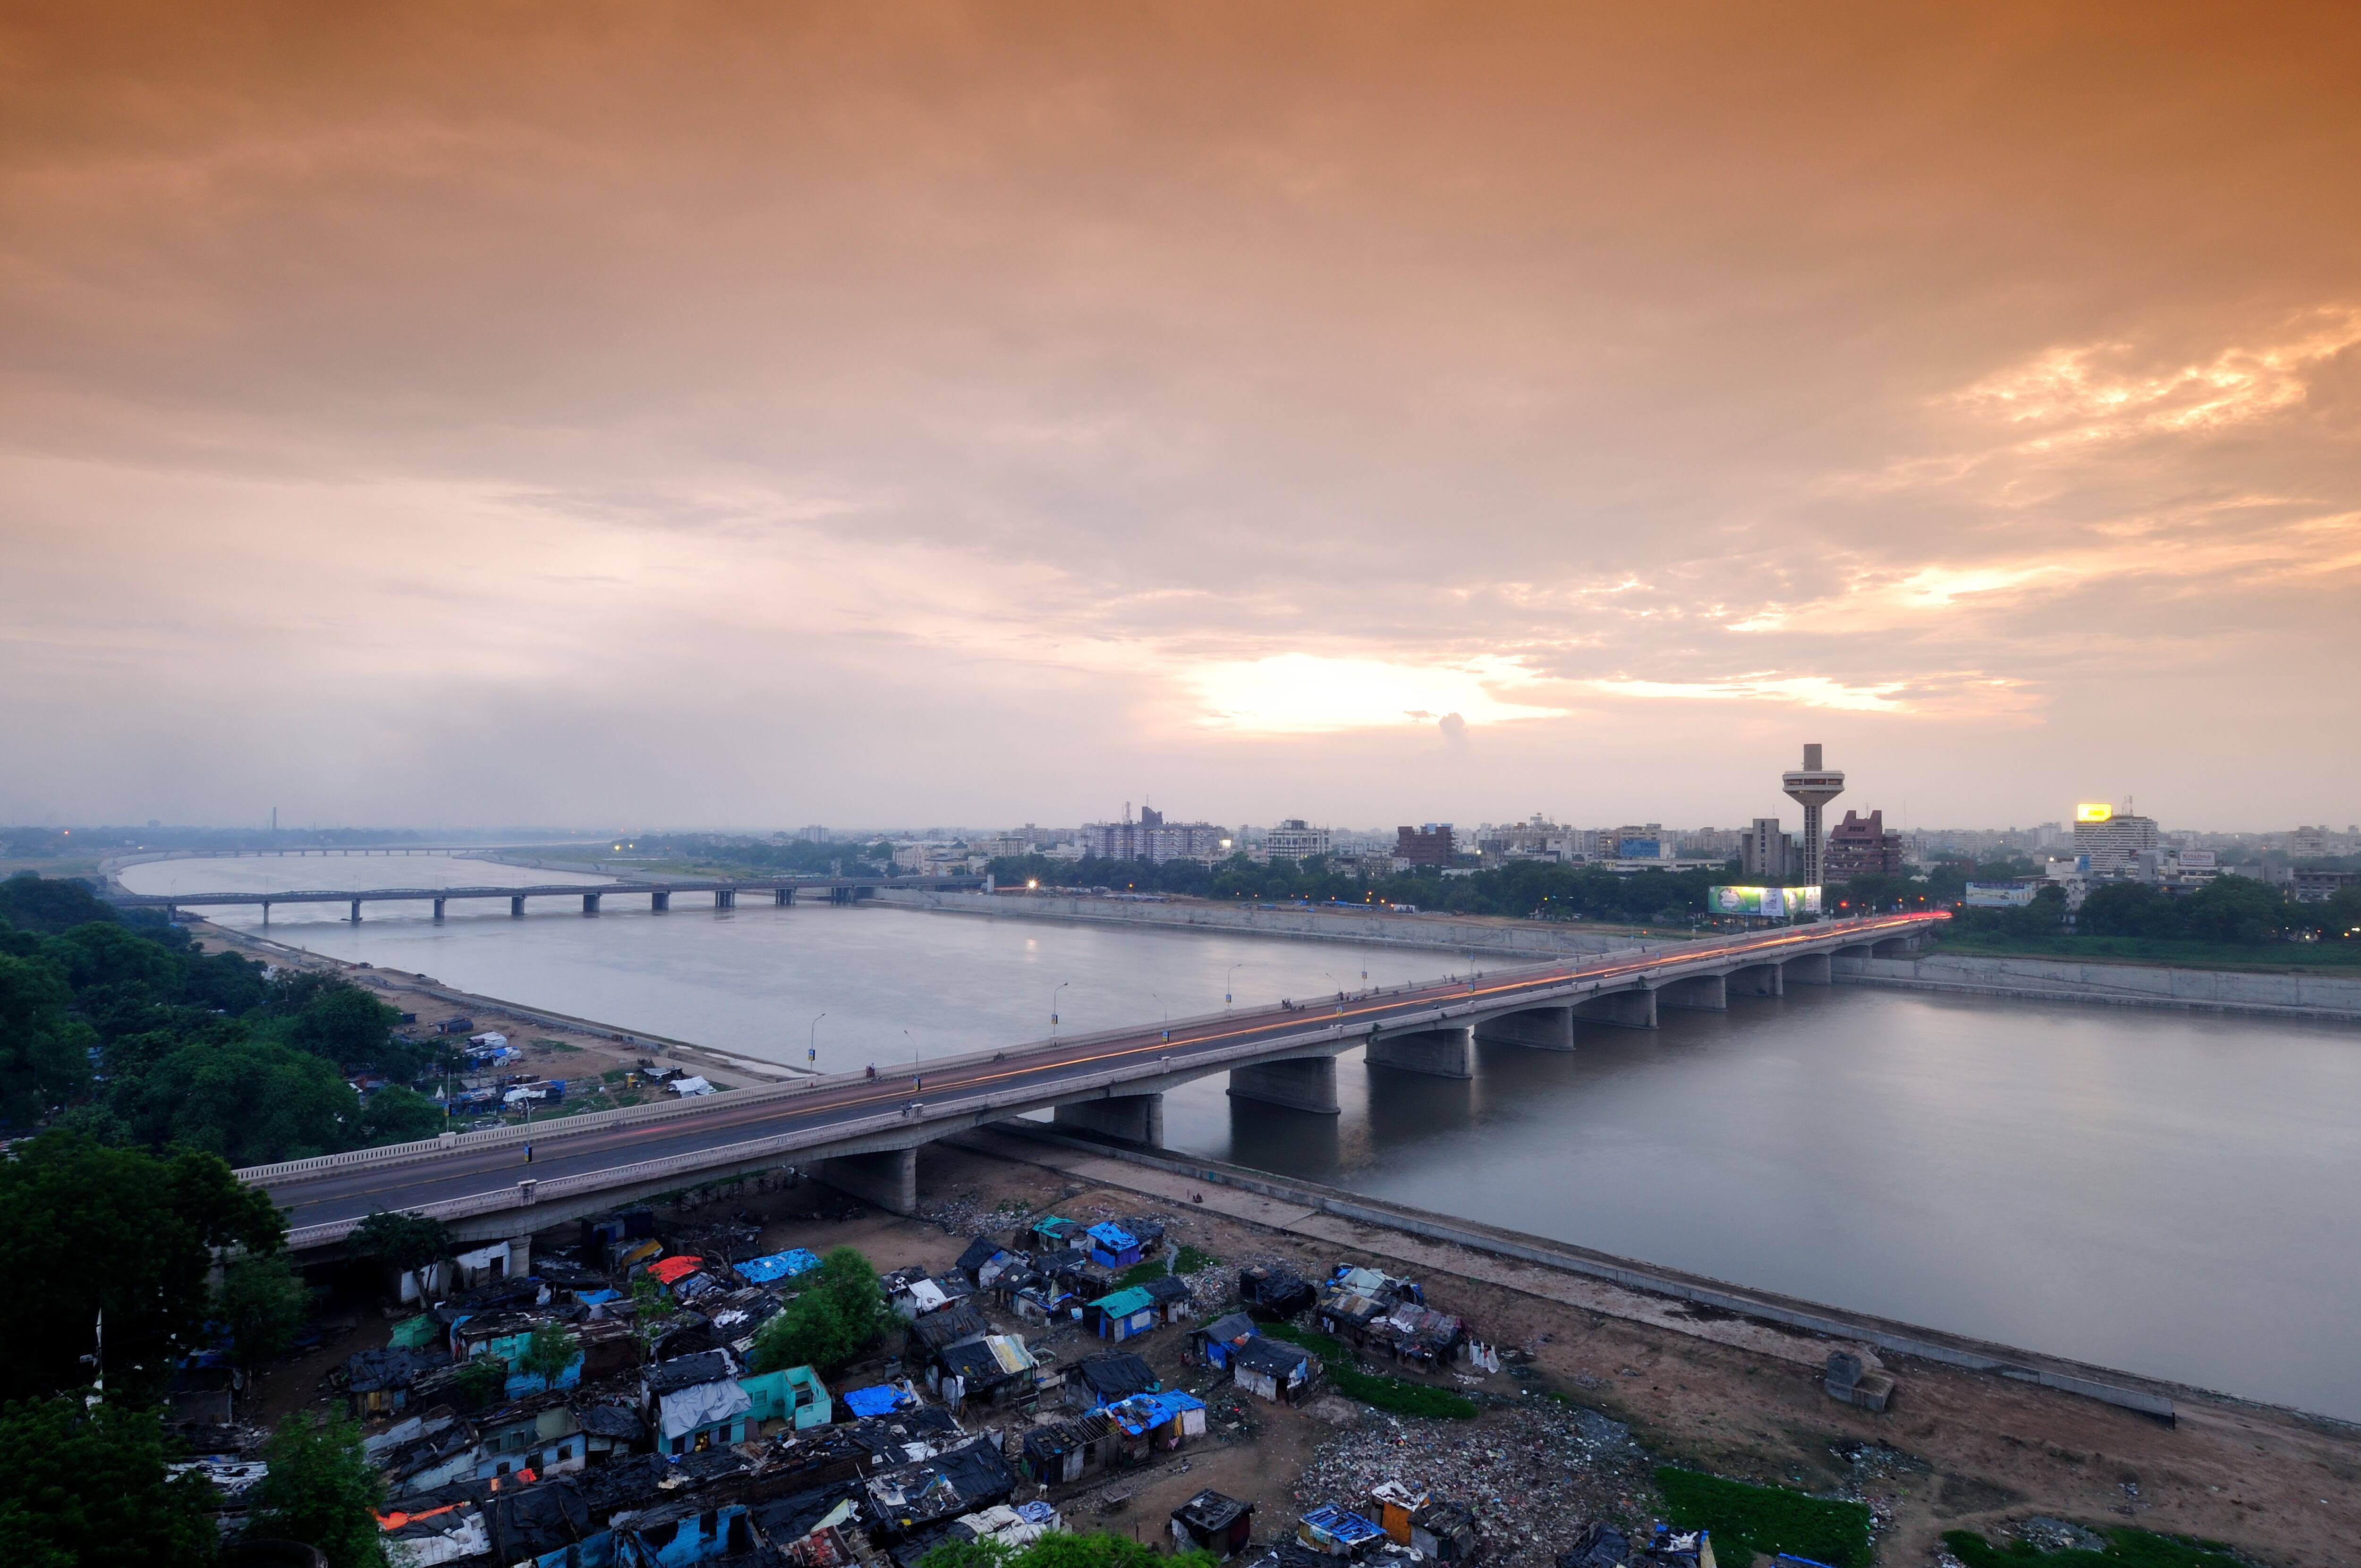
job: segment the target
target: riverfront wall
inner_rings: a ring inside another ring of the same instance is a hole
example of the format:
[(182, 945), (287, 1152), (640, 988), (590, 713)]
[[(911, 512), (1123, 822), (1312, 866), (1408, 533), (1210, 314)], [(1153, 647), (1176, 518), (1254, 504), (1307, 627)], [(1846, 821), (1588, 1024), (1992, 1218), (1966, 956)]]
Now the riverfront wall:
[(1839, 983), (1863, 983), (1976, 995), (2254, 1014), (2361, 1023), (2361, 980), (2288, 974), (2270, 974), (1937, 953), (1910, 958), (1835, 957), (1832, 976)]
[[(1536, 961), (1658, 946), (1654, 938), (1643, 944), (1626, 935), (1606, 935), (1556, 923), (1503, 921), (1367, 910), (1139, 901), (1064, 894), (931, 893), (880, 889), (874, 901), (894, 906), (979, 916), (1139, 927), (1224, 931), (1338, 943), (1452, 951), (1493, 959), (1523, 958)], [(1677, 949), (1685, 938), (1666, 938), (1663, 945)]]

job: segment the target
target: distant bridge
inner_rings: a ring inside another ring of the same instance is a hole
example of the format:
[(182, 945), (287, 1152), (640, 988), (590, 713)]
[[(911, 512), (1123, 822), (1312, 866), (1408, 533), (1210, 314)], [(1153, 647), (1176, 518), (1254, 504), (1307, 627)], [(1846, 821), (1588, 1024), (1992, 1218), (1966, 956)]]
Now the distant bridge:
[(661, 1105), (641, 1106), (250, 1168), (238, 1173), (291, 1212), (291, 1245), (300, 1250), (335, 1245), (371, 1211), (401, 1210), (443, 1218), (459, 1240), (528, 1242), (532, 1232), (668, 1191), (791, 1164), (902, 1214), (915, 1209), (917, 1146), (953, 1134), (1049, 1109), (1060, 1124), (1152, 1146), (1162, 1142), (1164, 1091), (1216, 1073), (1228, 1073), (1230, 1095), (1318, 1114), (1337, 1114), (1336, 1056), (1365, 1046), (1370, 1066), (1447, 1078), (1473, 1077), (1476, 1038), (1541, 1049), (1573, 1050), (1586, 1027), (1655, 1028), (1659, 1007), (1724, 1011), (1735, 998), (1780, 996), (1788, 983), (1829, 985), (1837, 955), (1892, 956), (1915, 949), (1935, 915), (1871, 916), (1690, 943), (1668, 951), (1621, 951), (1571, 961), (1225, 1013), (923, 1063), (917, 1073), (846, 1074)]
[(977, 876), (885, 878), (792, 876), (776, 878), (637, 880), (599, 884), (577, 883), (363, 890), (292, 890), (253, 893), (159, 894), (113, 894), (110, 901), (119, 907), (161, 909), (170, 917), (185, 907), (260, 906), (267, 925), (270, 906), (282, 904), (347, 903), (350, 921), (359, 923), (364, 903), (431, 903), (434, 920), (444, 920), (448, 901), (508, 899), (513, 917), (522, 917), (527, 898), (579, 897), (584, 915), (598, 915), (605, 898), (646, 895), (653, 911), (669, 910), (673, 894), (710, 894), (713, 908), (734, 908), (741, 893), (770, 893), (775, 905), (794, 905), (798, 893), (824, 895), (830, 904), (847, 904), (870, 897), (880, 888), (972, 892), (984, 887), (986, 879)]

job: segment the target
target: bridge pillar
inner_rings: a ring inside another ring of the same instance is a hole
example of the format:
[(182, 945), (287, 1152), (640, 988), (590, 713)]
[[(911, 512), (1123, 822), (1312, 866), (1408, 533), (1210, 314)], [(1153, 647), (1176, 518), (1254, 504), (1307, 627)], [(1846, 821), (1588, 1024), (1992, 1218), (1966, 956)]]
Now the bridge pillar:
[(1163, 1094), (1159, 1093), (1110, 1096), (1062, 1104), (1053, 1110), (1054, 1124), (1152, 1146), (1162, 1146), (1164, 1122)]
[(917, 1150), (913, 1148), (823, 1159), (819, 1163), (818, 1179), (829, 1186), (897, 1214), (911, 1215), (917, 1208), (916, 1179)]
[(265, 928), (269, 927), (270, 905), (267, 902), (262, 905), (262, 924)]
[(667, 912), (669, 908), (669, 891), (659, 890), (652, 893), (651, 912)]
[(1324, 1057), (1291, 1058), (1232, 1069), (1227, 1093), (1233, 1097), (1257, 1101), (1320, 1114), (1339, 1115), (1334, 1058)]
[(361, 905), (362, 901), (358, 898), (355, 898), (350, 901), (349, 922), (355, 924), (361, 923)]
[(442, 897), (437, 897), (433, 900), (433, 920), (439, 923), (445, 920), (446, 900)]
[(713, 908), (723, 909), (734, 907), (736, 891), (729, 889), (716, 889), (713, 894)]
[(587, 893), (582, 895), (582, 913), (586, 916), (595, 916), (600, 912), (599, 904), (600, 894), (597, 893)]
[(1474, 1076), (1472, 1029), (1465, 1025), (1372, 1036), (1364, 1055), (1367, 1064), (1444, 1078), (1470, 1079)]
[(512, 918), (522, 918), (524, 914), (525, 898), (520, 894), (511, 897), (511, 911)]
[(1570, 1006), (1554, 1006), (1492, 1015), (1477, 1020), (1474, 1026), (1476, 1038), (1542, 1049), (1567, 1051), (1575, 1050), (1575, 1010)]
[(1774, 963), (1749, 966), (1737, 970), (1726, 977), (1728, 992), (1734, 995), (1758, 997), (1778, 997), (1784, 995), (1784, 971), (1780, 965)]
[(1725, 975), (1714, 974), (1666, 981), (1655, 989), (1659, 1006), (1685, 1010), (1728, 1011), (1728, 993)]
[(1919, 945), (1915, 933), (1909, 936), (1883, 938), (1877, 941), (1872, 946), (1871, 956), (1878, 959), (1899, 958), (1913, 954)]
[(1597, 995), (1574, 1008), (1575, 1016), (1580, 1022), (1628, 1028), (1653, 1029), (1658, 1027), (1657, 995), (1653, 991), (1642, 988)]
[(1787, 960), (1784, 966), (1784, 983), (1821, 985), (1830, 985), (1832, 981), (1832, 964), (1828, 953), (1805, 955)]
[(780, 906), (788, 906), (793, 905), (795, 889), (791, 887), (780, 887), (774, 889), (774, 905)]

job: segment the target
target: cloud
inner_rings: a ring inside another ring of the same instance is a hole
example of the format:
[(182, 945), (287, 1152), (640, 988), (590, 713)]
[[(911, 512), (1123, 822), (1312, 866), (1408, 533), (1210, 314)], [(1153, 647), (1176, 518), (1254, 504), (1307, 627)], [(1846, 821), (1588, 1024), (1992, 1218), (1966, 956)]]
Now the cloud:
[(1373, 659), (1290, 652), (1246, 660), (1209, 660), (1181, 670), (1177, 677), (1202, 707), (1194, 725), (1203, 729), (1268, 735), (1308, 734), (1354, 729), (1402, 728), (1433, 720), (1440, 711), (1443, 733), (1455, 740), (1470, 723), (1495, 724), (1555, 717), (1556, 707), (1510, 701), (1496, 688), (1531, 685), (1533, 677), (1515, 660), (1482, 656), (1456, 664), (1411, 665)]

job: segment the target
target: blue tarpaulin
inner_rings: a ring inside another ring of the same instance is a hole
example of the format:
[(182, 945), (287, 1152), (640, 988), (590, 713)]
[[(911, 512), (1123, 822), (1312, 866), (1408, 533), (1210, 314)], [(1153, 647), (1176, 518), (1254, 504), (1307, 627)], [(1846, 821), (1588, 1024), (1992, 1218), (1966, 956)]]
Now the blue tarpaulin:
[(857, 1420), (889, 1414), (913, 1401), (908, 1394), (895, 1387), (881, 1385), (849, 1391), (840, 1396), (842, 1402)]
[(783, 1253), (749, 1260), (734, 1266), (736, 1272), (750, 1283), (761, 1284), (796, 1276), (818, 1267), (821, 1260), (807, 1249), (796, 1248)]

